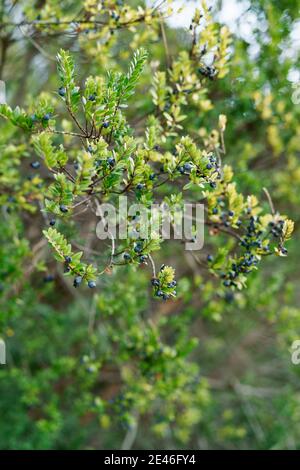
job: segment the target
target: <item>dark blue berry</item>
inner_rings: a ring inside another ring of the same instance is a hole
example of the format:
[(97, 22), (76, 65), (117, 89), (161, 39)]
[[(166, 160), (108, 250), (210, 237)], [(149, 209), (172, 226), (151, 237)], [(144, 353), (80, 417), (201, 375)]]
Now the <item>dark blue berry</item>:
[(126, 260), (130, 260), (131, 259), (131, 255), (128, 253), (124, 253), (123, 258)]
[(40, 162), (36, 161), (34, 162), (33, 162), (29, 165), (34, 169), (38, 169), (40, 166)]
[(119, 20), (120, 16), (118, 15), (113, 11), (111, 14), (111, 17), (117, 21)]
[(214, 261), (213, 260), (213, 256), (209, 254), (207, 257), (207, 261), (210, 262)]
[(213, 165), (210, 163), (209, 162), (206, 166), (206, 170), (207, 169), (209, 170), (213, 168)]
[(63, 213), (67, 213), (68, 212), (68, 208), (64, 205), (62, 203), (59, 207), (61, 212)]
[(114, 166), (115, 164), (115, 159), (113, 157), (109, 157), (107, 160), (107, 161), (110, 166)]
[(71, 263), (72, 262), (72, 258), (69, 256), (65, 256), (65, 259), (66, 263)]
[(154, 278), (151, 280), (152, 285), (158, 287), (160, 284), (159, 280)]
[(137, 190), (142, 190), (144, 188), (144, 184), (140, 183), (138, 183), (136, 187)]
[(105, 128), (105, 129), (109, 127), (109, 122), (107, 121), (103, 123), (103, 128)]
[(228, 213), (229, 216), (232, 217), (234, 216), (234, 212), (231, 210), (229, 210)]
[(49, 120), (51, 116), (51, 114), (50, 113), (46, 113), (43, 117), (44, 122), (45, 121), (49, 121)]
[(155, 178), (156, 176), (153, 172), (149, 177), (149, 178), (152, 182)]
[(77, 288), (82, 282), (82, 276), (76, 276), (73, 283), (74, 287)]
[(216, 184), (216, 183), (212, 181), (212, 182), (209, 183), (211, 188), (215, 189), (217, 185)]
[(44, 275), (43, 281), (46, 283), (54, 281), (54, 279), (55, 279), (53, 275), (49, 274), (45, 276)]
[(139, 257), (139, 261), (142, 263), (145, 263), (147, 259), (147, 256), (146, 255), (142, 255)]
[(88, 100), (91, 101), (95, 101), (95, 94), (91, 94), (90, 96), (89, 94)]
[(185, 163), (184, 166), (184, 170), (188, 172), (190, 172), (192, 168), (192, 165), (189, 163)]
[(103, 160), (99, 159), (98, 158), (95, 162), (96, 167), (98, 168), (102, 166), (103, 162)]
[(182, 174), (184, 174), (184, 169), (181, 165), (178, 169), (178, 171)]
[(55, 219), (51, 219), (49, 222), (50, 227), (51, 226), (54, 226), (56, 222), (56, 220)]
[(171, 288), (175, 287), (177, 283), (176, 282), (175, 280), (171, 282), (166, 285), (170, 288)]
[(163, 291), (159, 290), (158, 290), (156, 294), (158, 297), (162, 297), (164, 295)]
[(218, 212), (218, 210), (216, 207), (212, 209), (212, 213), (215, 214), (219, 213)]
[(88, 287), (91, 288), (95, 288), (96, 286), (96, 285), (95, 281), (90, 280), (89, 282), (88, 280)]
[(231, 292), (226, 292), (225, 296), (224, 297), (225, 302), (227, 303), (231, 303), (234, 299), (234, 294)]
[(229, 287), (231, 285), (231, 281), (229, 280), (225, 280), (223, 283), (223, 284), (225, 287)]
[(139, 243), (138, 242), (134, 248), (134, 251), (138, 253), (142, 251), (143, 247), (142, 244)]
[(59, 95), (63, 97), (66, 95), (66, 88), (62, 87), (60, 87), (58, 91)]

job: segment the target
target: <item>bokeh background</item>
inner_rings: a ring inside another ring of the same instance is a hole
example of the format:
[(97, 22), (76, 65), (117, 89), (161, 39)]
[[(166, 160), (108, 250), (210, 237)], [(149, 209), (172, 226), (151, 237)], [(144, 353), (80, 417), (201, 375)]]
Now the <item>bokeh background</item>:
[[(234, 294), (216, 285), (205, 268), (195, 264), (179, 243), (171, 242), (155, 255), (157, 263), (164, 262), (174, 265), (179, 280), (179, 300), (163, 303), (153, 300), (147, 270), (120, 269), (103, 279), (95, 296), (90, 292), (79, 293), (68, 284), (47, 250), (34, 251), (41, 237), (42, 214), (8, 213), (3, 206), (0, 226), (0, 333), (7, 346), (7, 364), (0, 367), (0, 448), (5, 449), (129, 449), (295, 449), (300, 447), (300, 367), (291, 363), (291, 344), (300, 337), (299, 256), (300, 149), (300, 78), (299, 65), (300, 35), (299, 0), (224, 0), (211, 3), (215, 20), (228, 25), (232, 33), (229, 74), (209, 85), (206, 99), (198, 106), (187, 110), (186, 129), (201, 137), (201, 129), (212, 129), (220, 114), (226, 114), (228, 121), (225, 138), (227, 152), (224, 161), (232, 165), (239, 188), (246, 194), (254, 194), (268, 206), (262, 187), (267, 187), (276, 209), (295, 220), (295, 232), (286, 258), (268, 259), (248, 280), (247, 289)], [(151, 62), (165, 60), (162, 38), (149, 27), (138, 25), (134, 31), (119, 31), (110, 39), (109, 52), (97, 47), (95, 38), (72, 27), (62, 32), (34, 32), (28, 27), (6, 27), (3, 23), (21, 21), (24, 13), (45, 18), (54, 14), (79, 15), (84, 2), (69, 0), (3, 1), (0, 7), (0, 78), (5, 81), (7, 102), (11, 105), (27, 106), (42, 92), (52, 93), (58, 86), (55, 57), (59, 48), (71, 49), (79, 65), (78, 73), (81, 80), (90, 74), (102, 74), (107, 67), (125, 68), (132, 49), (142, 44), (149, 50)], [(0, 178), (13, 179), (17, 170), (13, 165), (4, 175), (2, 164), (13, 155), (19, 157), (23, 175), (30, 174), (28, 160), (31, 156), (19, 131), (1, 120), (0, 145)], [(176, 10), (167, 21), (166, 30), (170, 52), (174, 56), (191, 41), (187, 31), (196, 2), (175, 2), (186, 5), (183, 13)], [(128, 109), (128, 118), (138, 131), (143, 128), (152, 100), (141, 92)], [(204, 259), (220, 241), (208, 238), (201, 255)], [(82, 243), (94, 235), (95, 225), (93, 220), (82, 237)], [(149, 90), (151, 75), (149, 69), (140, 88)], [(54, 282), (43, 282), (46, 273), (54, 276)], [(144, 5), (143, 1), (127, 1), (131, 6)]]

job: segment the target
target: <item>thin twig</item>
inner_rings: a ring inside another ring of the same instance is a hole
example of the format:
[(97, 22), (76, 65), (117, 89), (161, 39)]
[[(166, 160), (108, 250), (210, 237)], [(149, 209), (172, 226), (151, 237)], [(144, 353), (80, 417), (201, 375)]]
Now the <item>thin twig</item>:
[(164, 47), (166, 55), (166, 59), (167, 67), (170, 68), (171, 64), (171, 59), (168, 45), (167, 38), (165, 30), (164, 24), (161, 17), (160, 22), (160, 24), (162, 36)]
[(39, 51), (42, 55), (48, 59), (53, 61), (56, 62), (56, 59), (49, 54), (30, 36), (23, 31), (22, 26), (23, 25), (19, 25), (18, 27), (24, 37)]
[(148, 257), (152, 266), (153, 276), (155, 279), (156, 275), (156, 270), (155, 263), (151, 255), (149, 253)]
[(271, 211), (272, 215), (276, 214), (275, 213), (275, 210), (273, 202), (269, 192), (267, 189), (268, 188), (263, 187), (263, 190), (266, 195)]
[(138, 429), (138, 416), (136, 412), (135, 417), (135, 422), (127, 432), (125, 436), (124, 440), (121, 446), (121, 450), (130, 450), (132, 447), (136, 438), (137, 433)]

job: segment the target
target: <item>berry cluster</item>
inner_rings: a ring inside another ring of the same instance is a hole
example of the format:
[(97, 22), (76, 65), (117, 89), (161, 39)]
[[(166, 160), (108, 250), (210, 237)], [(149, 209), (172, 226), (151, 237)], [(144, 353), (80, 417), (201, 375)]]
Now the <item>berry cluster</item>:
[(226, 206), (223, 196), (218, 196), (216, 202), (213, 207), (210, 208), (210, 213), (212, 217), (212, 221), (216, 223), (216, 229), (218, 226), (218, 224), (227, 227), (232, 227), (237, 228), (241, 226), (242, 222), (239, 217), (240, 214), (229, 208), (224, 206)]
[(216, 188), (216, 183), (215, 179), (221, 179), (221, 170), (216, 157), (214, 154), (210, 154), (207, 158), (204, 166), (201, 166), (189, 161), (179, 165), (177, 169), (180, 174), (185, 175), (189, 175), (193, 172), (197, 178), (204, 178), (209, 183), (211, 188)]
[(96, 286), (95, 280), (97, 276), (97, 271), (92, 264), (88, 265), (81, 261), (82, 252), (72, 252), (71, 247), (64, 236), (54, 228), (50, 228), (42, 232), (46, 237), (48, 241), (56, 252), (58, 257), (64, 264), (64, 274), (75, 276), (73, 283), (74, 288), (79, 287), (84, 280), (86, 282), (89, 288), (95, 288)]
[(158, 277), (152, 278), (151, 282), (154, 289), (155, 296), (164, 299), (162, 300), (166, 300), (172, 297), (176, 297), (176, 290), (175, 290), (177, 283), (174, 277), (175, 272), (173, 268), (163, 265), (162, 265), (159, 272)]
[(215, 67), (211, 66), (203, 66), (198, 68), (198, 72), (205, 77), (206, 77), (212, 80), (217, 77), (217, 71)]
[(268, 245), (263, 246), (263, 241), (262, 234), (263, 236), (263, 231), (260, 226), (259, 216), (251, 216), (250, 219), (249, 223), (246, 228), (246, 233), (244, 237), (242, 238), (241, 242), (241, 246), (249, 250), (257, 248), (262, 249), (267, 252), (269, 249)]
[(143, 242), (142, 241), (138, 241), (134, 244), (132, 252), (130, 254), (127, 250), (123, 255), (123, 257), (126, 262), (132, 261), (133, 260), (137, 261), (141, 264), (147, 263), (148, 257), (148, 255), (144, 253), (144, 252), (146, 248)]
[(283, 246), (284, 241), (282, 238), (283, 236), (284, 220), (280, 219), (277, 221), (272, 221), (268, 224), (271, 230), (271, 235), (276, 239), (280, 239), (279, 243), (278, 244), (278, 251), (281, 255), (285, 256), (288, 254), (288, 250)]
[[(73, 282), (73, 286), (76, 288), (80, 286), (83, 280), (83, 277), (78, 275), (78, 276), (75, 277)], [(95, 281), (91, 280), (89, 281), (88, 282), (88, 287), (91, 288), (91, 289), (96, 287), (96, 285)]]
[(116, 163), (116, 161), (114, 157), (109, 157), (105, 160), (101, 159), (97, 159), (95, 162), (95, 164), (96, 168), (101, 169), (111, 170), (115, 165)]
[(231, 287), (229, 286), (237, 287), (236, 281), (240, 275), (246, 275), (252, 272), (252, 268), (258, 264), (259, 260), (254, 254), (248, 252), (237, 261), (231, 264), (231, 268), (228, 273), (222, 273), (221, 276), (224, 279), (223, 284), (226, 287)]
[(36, 114), (33, 114), (30, 116), (32, 124), (40, 123), (44, 125), (48, 123), (48, 122), (51, 118), (51, 113), (46, 113), (41, 116)]
[[(246, 208), (247, 217), (244, 225), (246, 232), (240, 239), (240, 245), (242, 249), (242, 253), (239, 258), (224, 258), (220, 264), (221, 255), (217, 255), (215, 260), (212, 255), (207, 255), (207, 261), (211, 269), (217, 269), (225, 287), (236, 287), (240, 288), (245, 285), (246, 276), (256, 268), (262, 256), (270, 255), (272, 251), (271, 245), (272, 237), (276, 243), (274, 250), (279, 256), (287, 256), (287, 250), (284, 246), (284, 242), (288, 240), (293, 228), (293, 223), (290, 221), (285, 222), (278, 214), (274, 215), (271, 221), (266, 220), (266, 216), (253, 215), (250, 208)], [(222, 211), (220, 215), (221, 224), (227, 227), (231, 225), (235, 228), (239, 227), (242, 223), (239, 219), (233, 223), (231, 219), (235, 217), (234, 211)], [(219, 210), (217, 206), (212, 209), (211, 213), (214, 215), (218, 214)], [(224, 206), (223, 200), (220, 204)]]
[(269, 222), (270, 231), (274, 238), (278, 238), (281, 237), (282, 233), (283, 226), (284, 224), (284, 220), (281, 219), (276, 222), (277, 221), (273, 221)]

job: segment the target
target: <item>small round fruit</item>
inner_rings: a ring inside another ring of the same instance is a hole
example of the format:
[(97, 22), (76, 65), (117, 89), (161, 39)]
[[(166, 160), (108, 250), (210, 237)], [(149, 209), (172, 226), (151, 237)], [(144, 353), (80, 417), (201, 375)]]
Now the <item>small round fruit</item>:
[(60, 87), (58, 91), (58, 94), (62, 97), (64, 97), (66, 94), (66, 88), (64, 87)]
[(55, 278), (54, 277), (52, 274), (46, 274), (48, 275), (44, 276), (43, 281), (46, 283), (54, 281)]
[(62, 203), (59, 207), (61, 212), (63, 213), (67, 213), (68, 212), (68, 208), (64, 205)]
[(82, 282), (82, 276), (76, 276), (73, 283), (74, 287), (77, 288)]

